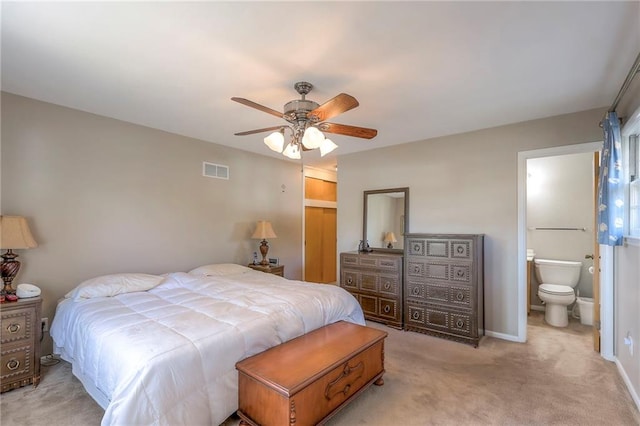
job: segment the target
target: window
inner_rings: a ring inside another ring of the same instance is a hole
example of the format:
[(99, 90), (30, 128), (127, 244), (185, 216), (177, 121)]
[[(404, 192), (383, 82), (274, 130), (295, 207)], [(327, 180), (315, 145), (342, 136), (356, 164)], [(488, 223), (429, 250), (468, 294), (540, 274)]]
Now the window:
[(640, 238), (640, 136), (640, 108), (634, 114), (632, 118), (624, 127), (622, 133), (622, 137), (623, 149), (625, 157), (626, 180), (627, 198), (626, 225), (626, 235), (631, 237)]

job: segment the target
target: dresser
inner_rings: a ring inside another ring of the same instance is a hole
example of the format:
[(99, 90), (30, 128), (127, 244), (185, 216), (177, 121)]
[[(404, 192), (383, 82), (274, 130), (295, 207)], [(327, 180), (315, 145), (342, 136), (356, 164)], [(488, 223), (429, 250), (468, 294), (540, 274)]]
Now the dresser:
[(402, 264), (403, 258), (402, 254), (378, 252), (346, 252), (340, 254), (340, 286), (351, 293), (360, 303), (366, 319), (386, 324), (395, 328), (403, 328), (403, 269)]
[(406, 330), (420, 332), (471, 344), (477, 347), (484, 332), (483, 257), (483, 235), (431, 234), (405, 234), (405, 277), (404, 326)]
[(0, 327), (1, 331), (0, 352), (1, 373), (0, 378), (1, 393), (10, 390), (30, 384), (37, 386), (40, 380), (40, 346), (41, 324), (41, 298), (20, 299), (16, 302), (8, 302), (0, 304)]

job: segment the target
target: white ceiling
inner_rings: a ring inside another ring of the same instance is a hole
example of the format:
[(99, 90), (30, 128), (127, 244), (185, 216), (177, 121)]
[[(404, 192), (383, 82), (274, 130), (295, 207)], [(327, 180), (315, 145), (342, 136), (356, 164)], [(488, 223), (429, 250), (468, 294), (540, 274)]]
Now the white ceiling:
[[(360, 106), (329, 121), (378, 129), (378, 136), (370, 141), (331, 134), (339, 147), (332, 155), (337, 155), (611, 105), (640, 48), (640, 2), (475, 2), (111, 2), (101, 3), (83, 2), (57, 3), (2, 2), (1, 90), (215, 143), (282, 158), (262, 144), (263, 134), (233, 136), (236, 132), (279, 125), (285, 121), (229, 100), (232, 96), (243, 97), (276, 110), (299, 95), (292, 89), (296, 81), (309, 81), (316, 87), (307, 98), (322, 103), (343, 91), (359, 99)], [(303, 154), (305, 164), (320, 163), (318, 150)]]

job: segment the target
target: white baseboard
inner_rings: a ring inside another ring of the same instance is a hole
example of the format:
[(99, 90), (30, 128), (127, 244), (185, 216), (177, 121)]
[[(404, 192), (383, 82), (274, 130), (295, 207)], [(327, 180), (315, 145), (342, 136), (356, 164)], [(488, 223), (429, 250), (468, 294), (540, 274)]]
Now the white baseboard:
[(493, 331), (485, 330), (485, 335), (491, 337), (514, 342), (522, 343), (525, 342), (518, 337), (519, 336), (495, 332)]
[(634, 389), (632, 384), (622, 365), (616, 357), (615, 361), (614, 361), (618, 368), (619, 373), (627, 387), (628, 390), (639, 411), (640, 409), (640, 398), (636, 390)]

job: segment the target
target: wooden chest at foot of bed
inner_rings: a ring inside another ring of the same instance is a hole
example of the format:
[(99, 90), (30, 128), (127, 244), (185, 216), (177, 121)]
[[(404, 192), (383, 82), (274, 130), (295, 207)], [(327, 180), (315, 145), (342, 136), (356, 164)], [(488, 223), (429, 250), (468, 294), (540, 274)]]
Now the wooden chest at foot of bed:
[(376, 329), (344, 322), (338, 322), (321, 328), (237, 363), (236, 367), (239, 373), (239, 407), (238, 414), (242, 419), (241, 424), (260, 425), (293, 425), (303, 426), (323, 423), (360, 393), (372, 384), (382, 385), (384, 369), (384, 343), (387, 333)]

